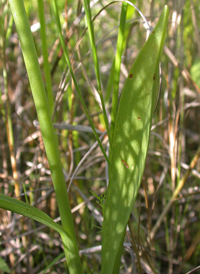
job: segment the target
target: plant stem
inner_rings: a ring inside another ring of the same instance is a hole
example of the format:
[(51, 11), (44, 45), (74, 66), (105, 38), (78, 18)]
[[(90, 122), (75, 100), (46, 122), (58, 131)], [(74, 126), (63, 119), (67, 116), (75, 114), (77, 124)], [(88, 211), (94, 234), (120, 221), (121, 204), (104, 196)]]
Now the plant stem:
[(70, 73), (74, 83), (76, 89), (82, 106), (87, 117), (96, 139), (105, 158), (108, 163), (110, 162), (106, 153), (103, 147), (98, 135), (96, 131), (93, 123), (90, 116), (84, 101), (79, 87), (75, 76), (72, 68), (70, 60), (68, 51), (65, 45), (64, 39), (62, 34), (59, 16), (57, 6), (57, 4), (55, 0), (53, 0), (53, 4), (55, 13), (56, 21), (59, 32), (61, 44), (62, 45), (65, 59), (70, 71)]
[(42, 52), (43, 56), (44, 70), (46, 86), (47, 93), (51, 114), (53, 113), (54, 103), (51, 80), (50, 69), (48, 58), (48, 51), (46, 39), (45, 19), (44, 14), (44, 6), (43, 1), (39, 0), (38, 1), (38, 6), (40, 22), (40, 29), (42, 45)]
[(13, 16), (19, 37), (26, 67), (34, 100), (35, 104), (45, 147), (56, 195), (59, 210), (63, 228), (70, 236), (74, 244), (73, 249), (74, 255), (73, 259), (68, 260), (67, 254), (71, 255), (71, 250), (68, 250), (68, 246), (64, 246), (65, 253), (70, 273), (82, 273), (82, 269), (79, 256), (74, 227), (71, 211), (69, 199), (66, 186), (60, 158), (60, 152), (59, 152), (57, 139), (54, 130), (51, 118), (51, 114), (49, 105), (44, 86), (33, 39), (30, 29), (23, 2), (22, 0), (10, 0), (10, 5)]

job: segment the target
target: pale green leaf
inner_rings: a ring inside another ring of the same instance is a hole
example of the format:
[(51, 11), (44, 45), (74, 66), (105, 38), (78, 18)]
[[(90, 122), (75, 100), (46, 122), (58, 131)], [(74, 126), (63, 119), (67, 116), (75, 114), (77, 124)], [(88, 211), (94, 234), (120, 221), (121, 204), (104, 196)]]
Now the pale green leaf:
[(107, 192), (107, 197), (105, 207), (105, 213), (103, 225), (102, 240), (102, 273), (117, 274), (119, 271), (121, 254), (124, 238), (127, 223), (137, 195), (144, 169), (148, 147), (152, 117), (157, 97), (157, 92), (158, 68), (164, 44), (167, 29), (168, 15), (169, 11), (166, 5), (164, 10), (155, 28), (136, 59), (133, 66), (130, 71), (123, 90), (119, 105), (114, 132), (112, 148), (112, 154), (110, 155), (109, 178), (109, 184)]
[(5, 273), (11, 273), (11, 271), (7, 264), (3, 259), (3, 258), (0, 257), (0, 271), (3, 271)]
[(200, 58), (196, 58), (193, 65), (192, 66), (190, 70), (190, 73), (192, 78), (198, 86), (200, 89)]

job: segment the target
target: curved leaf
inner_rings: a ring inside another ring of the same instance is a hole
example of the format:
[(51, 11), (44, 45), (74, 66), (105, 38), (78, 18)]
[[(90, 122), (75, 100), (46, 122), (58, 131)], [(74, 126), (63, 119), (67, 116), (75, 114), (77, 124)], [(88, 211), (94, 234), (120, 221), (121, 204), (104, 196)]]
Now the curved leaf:
[(111, 161), (109, 168), (109, 183), (106, 200), (102, 236), (102, 273), (115, 274), (119, 272), (121, 254), (124, 238), (127, 223), (137, 195), (144, 169), (148, 147), (151, 124), (157, 93), (158, 68), (164, 44), (167, 28), (168, 15), (169, 11), (166, 5), (164, 10), (155, 28), (136, 59), (133, 66), (130, 71), (123, 90), (116, 119), (112, 148)]
[(65, 255), (67, 259), (67, 263), (71, 274), (73, 273), (76, 274), (78, 270), (80, 274), (81, 272), (82, 274), (82, 267), (79, 260), (77, 260), (78, 249), (77, 246), (72, 238), (60, 225), (56, 223), (46, 214), (42, 211), (30, 205), (23, 202), (7, 196), (2, 194), (0, 194), (0, 208), (12, 211), (13, 212), (17, 213), (30, 218), (43, 224), (57, 231), (61, 236), (64, 247)]

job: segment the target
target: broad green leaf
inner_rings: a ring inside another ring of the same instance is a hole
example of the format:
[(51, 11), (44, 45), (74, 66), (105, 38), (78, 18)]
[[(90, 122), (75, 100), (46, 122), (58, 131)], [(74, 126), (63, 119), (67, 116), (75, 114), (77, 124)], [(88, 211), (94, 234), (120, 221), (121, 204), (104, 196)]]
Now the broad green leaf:
[(7, 196), (2, 194), (0, 194), (0, 208), (12, 211), (13, 212), (17, 213), (30, 218), (43, 224), (57, 231), (61, 236), (63, 244), (66, 248), (64, 250), (66, 254), (65, 255), (67, 259), (67, 263), (70, 271), (70, 274), (77, 274), (77, 269), (81, 274), (82, 272), (82, 267), (79, 260), (77, 260), (78, 249), (76, 244), (74, 244), (72, 237), (59, 225), (52, 220), (49, 216), (40, 210), (30, 205), (23, 202)]
[(110, 155), (109, 178), (109, 182), (106, 201), (102, 235), (102, 273), (116, 274), (119, 273), (120, 261), (126, 226), (138, 192), (145, 165), (146, 158), (148, 147), (152, 117), (157, 97), (157, 92), (158, 68), (164, 44), (167, 29), (168, 15), (169, 11), (166, 5), (164, 10), (155, 28), (144, 45), (135, 61), (133, 66), (125, 83), (119, 105), (114, 132), (112, 148), (112, 154)]
[(0, 271), (3, 271), (5, 273), (11, 273), (11, 271), (7, 264), (3, 259), (3, 258), (0, 257)]

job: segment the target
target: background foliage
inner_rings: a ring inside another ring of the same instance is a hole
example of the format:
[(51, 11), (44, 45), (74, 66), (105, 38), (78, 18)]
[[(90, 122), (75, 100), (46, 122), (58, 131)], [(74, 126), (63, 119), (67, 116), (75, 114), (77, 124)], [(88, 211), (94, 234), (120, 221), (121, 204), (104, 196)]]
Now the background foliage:
[[(185, 174), (199, 146), (200, 126), (199, 122), (200, 54), (200, 32), (199, 5), (197, 0), (178, 1), (174, 0), (167, 3), (170, 9), (170, 18), (165, 50), (162, 59), (162, 87), (159, 104), (154, 115), (149, 152), (140, 190), (130, 218), (131, 235), (134, 240), (132, 248), (127, 234), (120, 273), (185, 273), (200, 265), (200, 251), (198, 243), (200, 239), (199, 166), (198, 160), (177, 198), (153, 235), (155, 224), (165, 210), (179, 181)], [(9, 196), (18, 196), (22, 200), (41, 209), (59, 222), (59, 217), (47, 161), (39, 129), (35, 110), (18, 39), (7, 1), (1, 1), (0, 10), (0, 52), (1, 56), (0, 67), (1, 112), (0, 121), (1, 129), (0, 140), (1, 146), (0, 163), (0, 191)], [(53, 94), (55, 99), (54, 120), (59, 142), (62, 162), (67, 184), (80, 160), (96, 141), (92, 132), (80, 131), (80, 125), (89, 126), (65, 64), (59, 40), (51, 1), (44, 1), (45, 18)], [(76, 173), (69, 193), (84, 273), (100, 273), (100, 257), (102, 213), (107, 177), (106, 163), (100, 149), (96, 147), (86, 159)], [(41, 273), (47, 266), (49, 273), (65, 273), (64, 258), (60, 237), (56, 232), (22, 216), (0, 210), (0, 220), (1, 239), (0, 256), (7, 264), (13, 273)], [(66, 44), (70, 52), (73, 68), (84, 99), (96, 128), (101, 132), (105, 130), (101, 110), (95, 97), (97, 86), (88, 34), (85, 30), (85, 23), (81, 13), (82, 1), (57, 1)], [(98, 15), (94, 21), (94, 27), (103, 93), (108, 111), (111, 111), (112, 87), (112, 66), (115, 54), (121, 5), (118, 1), (109, 6)], [(130, 8), (128, 9), (129, 25), (125, 33), (127, 40), (123, 54), (119, 87), (121, 91), (129, 70), (146, 39), (146, 31), (137, 12)], [(25, 1), (26, 10), (29, 19), (42, 72), (44, 76), (38, 8), (36, 1)], [(154, 27), (157, 22), (165, 3), (153, 1), (134, 1)], [(96, 15), (107, 3), (107, 1), (93, 1), (92, 16)], [(76, 125), (76, 131), (68, 131), (63, 123)], [(102, 144), (106, 147), (108, 137), (104, 137)], [(77, 15), (81, 19), (75, 27)], [(11, 141), (12, 131), (15, 138)], [(152, 241), (146, 240), (152, 235)]]

